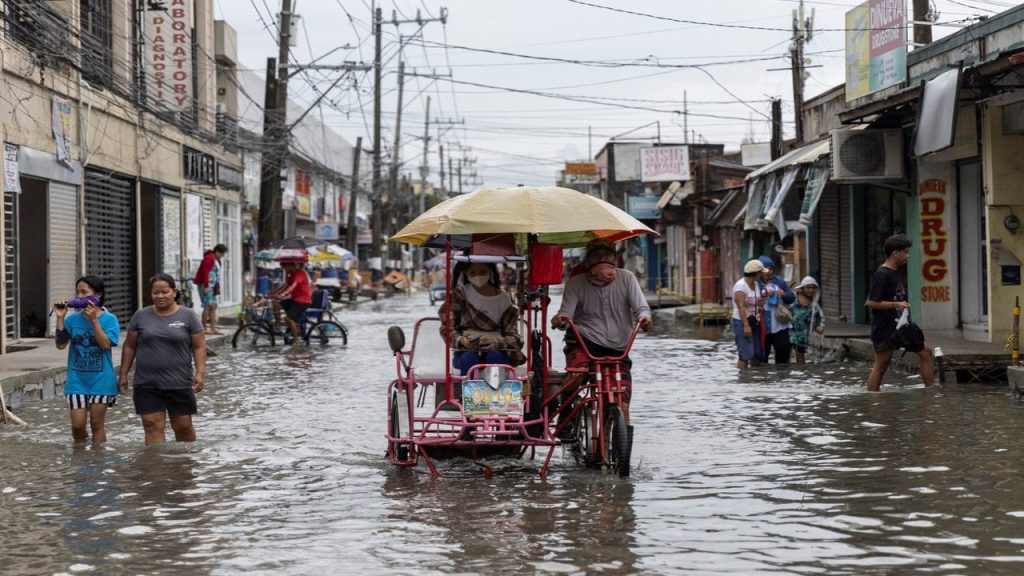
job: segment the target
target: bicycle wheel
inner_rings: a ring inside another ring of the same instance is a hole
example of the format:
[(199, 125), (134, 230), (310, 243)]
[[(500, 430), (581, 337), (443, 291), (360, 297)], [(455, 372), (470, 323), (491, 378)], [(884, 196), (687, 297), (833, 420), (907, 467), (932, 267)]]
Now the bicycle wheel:
[(249, 322), (237, 329), (232, 339), (232, 346), (236, 348), (251, 349), (275, 345), (275, 337), (272, 328), (267, 324), (263, 322)]
[(306, 338), (307, 342), (311, 344), (328, 345), (338, 345), (343, 346), (347, 345), (347, 330), (343, 325), (338, 322), (329, 320), (317, 322), (308, 330)]
[(594, 452), (593, 434), (592, 425), (592, 406), (588, 403), (581, 406), (580, 410), (577, 414), (574, 423), (576, 432), (576, 436), (574, 444), (572, 448), (572, 452), (578, 464), (589, 466), (599, 460)]
[(617, 471), (619, 476), (624, 478), (629, 476), (630, 468), (630, 457), (628, 433), (624, 415), (617, 406), (611, 406), (608, 410), (605, 420), (604, 427), (606, 438), (606, 456), (605, 461), (613, 470)]

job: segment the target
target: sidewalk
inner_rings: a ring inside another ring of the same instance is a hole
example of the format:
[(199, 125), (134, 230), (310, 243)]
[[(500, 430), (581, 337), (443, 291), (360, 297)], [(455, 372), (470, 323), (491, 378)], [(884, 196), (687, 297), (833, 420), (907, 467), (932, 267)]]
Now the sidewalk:
[[(14, 410), (26, 400), (47, 400), (63, 393), (63, 388), (66, 378), (67, 350), (56, 350), (53, 338), (22, 339), (18, 345), (19, 351), (0, 356), (0, 392), (4, 395), (8, 409)], [(208, 350), (214, 350), (223, 345), (234, 331), (235, 326), (222, 324), (219, 328), (226, 333), (221, 336), (207, 336), (206, 341)], [(120, 349), (115, 347), (113, 354), (115, 371), (119, 368)], [(124, 341), (125, 333), (121, 332), (120, 341)]]

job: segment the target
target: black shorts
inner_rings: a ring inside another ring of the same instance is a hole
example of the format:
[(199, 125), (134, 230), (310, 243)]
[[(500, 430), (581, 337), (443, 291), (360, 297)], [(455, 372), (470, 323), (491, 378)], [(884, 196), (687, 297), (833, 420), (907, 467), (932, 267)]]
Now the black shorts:
[(285, 312), (287, 317), (297, 323), (301, 321), (307, 309), (309, 308), (310, 304), (306, 304), (298, 303), (290, 299), (281, 302), (281, 305)]
[(904, 342), (899, 333), (893, 333), (891, 337), (885, 340), (879, 341), (872, 340), (873, 347), (876, 352), (884, 352), (890, 350), (895, 350), (904, 349), (909, 352), (918, 353), (924, 349), (924, 342), (912, 342), (910, 343)]
[(163, 390), (152, 388), (141, 388), (135, 387), (133, 391), (133, 399), (136, 413), (140, 415), (163, 412), (168, 412), (171, 416), (188, 415), (193, 415), (197, 413), (197, 403), (195, 393), (190, 389)]

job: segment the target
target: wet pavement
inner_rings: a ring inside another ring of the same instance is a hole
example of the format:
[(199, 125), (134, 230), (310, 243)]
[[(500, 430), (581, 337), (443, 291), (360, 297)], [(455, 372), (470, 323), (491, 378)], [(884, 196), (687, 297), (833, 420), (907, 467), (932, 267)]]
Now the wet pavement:
[(1004, 386), (964, 385), (925, 390), (916, 378), (890, 373), (882, 393), (864, 393), (865, 363), (845, 363), (737, 372), (732, 347), (717, 327), (703, 333), (663, 330), (640, 338), (634, 352), (635, 471), (630, 479), (576, 467), (570, 454), (557, 450), (548, 480), (538, 478), (539, 461), (494, 458), (495, 477), (488, 480), (465, 458), (441, 462), (444, 478), (432, 479), (426, 469), (395, 470), (385, 461), (386, 383), (395, 374), (384, 331), (393, 323), (407, 328), (430, 309), (423, 293), (342, 313), (351, 334), (348, 349), (276, 349), (268, 353), (222, 351), (212, 359), (197, 421), (199, 442), (143, 448), (141, 429), (127, 399), (111, 411), (105, 449), (71, 447), (63, 399), (27, 402), (18, 412), (31, 426), (0, 428), (0, 573), (25, 574), (539, 574), (1017, 574), (1024, 570), (1024, 501), (1019, 496), (1024, 410), (1013, 403)]

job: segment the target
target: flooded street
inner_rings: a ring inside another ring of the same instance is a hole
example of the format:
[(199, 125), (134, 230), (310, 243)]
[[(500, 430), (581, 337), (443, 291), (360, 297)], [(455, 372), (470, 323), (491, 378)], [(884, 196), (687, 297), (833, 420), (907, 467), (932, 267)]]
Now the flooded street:
[(14, 574), (583, 574), (1019, 574), (1024, 568), (1024, 502), (1019, 492), (1024, 415), (1003, 386), (969, 385), (924, 391), (917, 379), (890, 373), (882, 393), (864, 393), (867, 365), (850, 363), (736, 372), (732, 344), (664, 330), (641, 338), (634, 349), (634, 475), (628, 479), (576, 467), (570, 454), (557, 449), (547, 481), (538, 478), (539, 461), (494, 459), (495, 477), (488, 481), (468, 459), (441, 462), (444, 478), (432, 479), (424, 465), (413, 471), (393, 469), (385, 460), (386, 385), (395, 372), (384, 330), (397, 323), (409, 333), (413, 320), (430, 311), (425, 293), (341, 314), (351, 333), (347, 350), (276, 349), (265, 355), (222, 349), (211, 362), (196, 424), (199, 442), (143, 449), (141, 427), (125, 397), (108, 420), (109, 444), (102, 450), (72, 448), (62, 399), (30, 403), (18, 412), (31, 426), (0, 428), (0, 542), (4, 543), (0, 572)]

